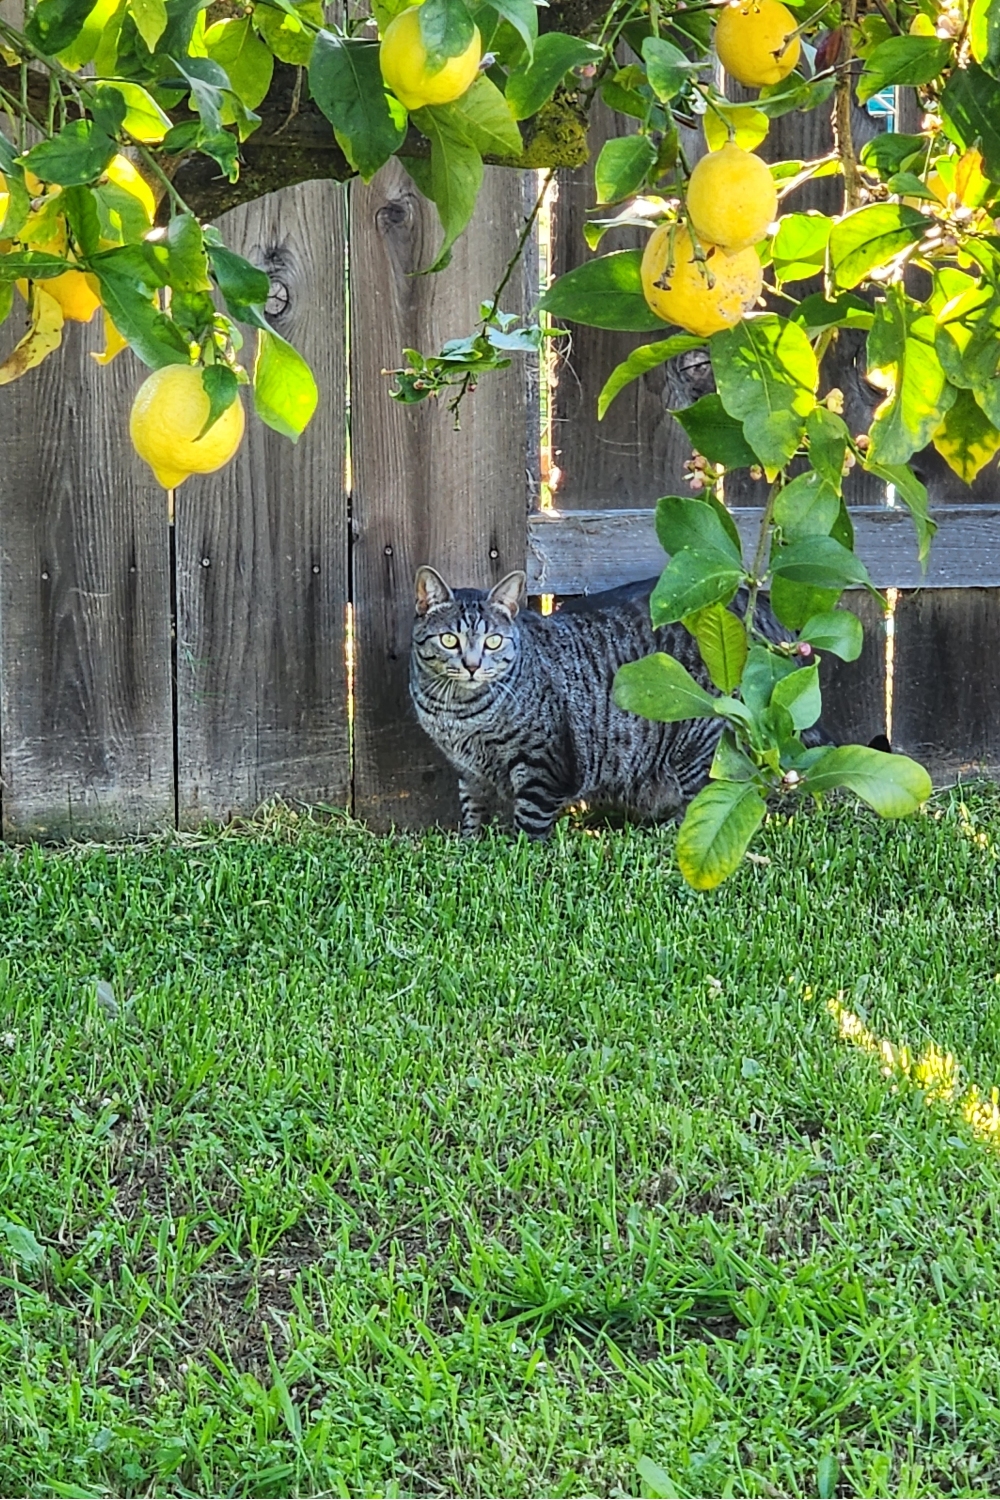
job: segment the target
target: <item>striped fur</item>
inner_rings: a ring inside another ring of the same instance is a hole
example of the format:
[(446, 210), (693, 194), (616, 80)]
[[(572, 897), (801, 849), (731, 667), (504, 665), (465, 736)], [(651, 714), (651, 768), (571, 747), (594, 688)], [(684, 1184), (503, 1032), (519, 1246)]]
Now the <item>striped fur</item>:
[[(611, 697), (616, 668), (660, 649), (674, 656), (707, 688), (712, 689), (693, 637), (679, 624), (652, 630), (648, 600), (655, 579), (572, 602), (548, 618), (518, 608), (525, 575), (512, 573), (489, 593), (449, 588), (433, 569), (421, 568), (417, 576), (417, 609), (412, 638), (410, 691), (420, 724), (458, 771), (463, 834), (475, 834), (498, 812), (531, 838), (546, 838), (560, 812), (578, 800), (655, 819), (677, 814), (706, 781), (723, 722), (709, 719), (662, 725), (616, 708)], [(760, 625), (776, 640), (788, 636), (765, 607)]]

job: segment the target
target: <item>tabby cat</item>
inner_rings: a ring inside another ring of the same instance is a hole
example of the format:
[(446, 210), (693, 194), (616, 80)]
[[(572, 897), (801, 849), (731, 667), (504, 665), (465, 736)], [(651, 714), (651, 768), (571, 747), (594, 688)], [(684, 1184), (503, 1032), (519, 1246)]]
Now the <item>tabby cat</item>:
[[(617, 667), (660, 649), (677, 658), (705, 688), (712, 689), (694, 639), (679, 623), (653, 630), (648, 609), (654, 578), (569, 602), (547, 618), (520, 608), (526, 575), (513, 571), (488, 592), (451, 588), (433, 568), (421, 567), (416, 574), (416, 613), (412, 639), (410, 689), (419, 722), (459, 773), (462, 833), (475, 835), (494, 812), (513, 813), (514, 826), (533, 838), (546, 838), (561, 811), (578, 799), (654, 819), (676, 814), (705, 783), (723, 725), (721, 718), (663, 724), (618, 709), (612, 701), (612, 683)], [(789, 636), (764, 604), (758, 610), (758, 627), (772, 640)], [(814, 731), (814, 742), (827, 740), (822, 731)], [(745, 607), (743, 591), (733, 607)]]

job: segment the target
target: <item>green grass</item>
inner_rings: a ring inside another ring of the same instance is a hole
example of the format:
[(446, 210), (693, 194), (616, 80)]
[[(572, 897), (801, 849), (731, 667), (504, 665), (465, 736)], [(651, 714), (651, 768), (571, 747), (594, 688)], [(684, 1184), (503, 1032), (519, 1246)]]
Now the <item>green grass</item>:
[(686, 890), (672, 865), (673, 831), (561, 832), (547, 848), (495, 838), (470, 846), (441, 835), (395, 841), (282, 816), (241, 834), (114, 850), (10, 851), (0, 858), (0, 1394), (0, 1491), (6, 1495), (729, 1495), (990, 1496), (1000, 1491), (1000, 1157), (961, 1117), (840, 1036), (826, 1005), (838, 992), (879, 1039), (955, 1052), (964, 1085), (1000, 1082), (999, 795), (970, 789), (904, 824), (885, 824), (849, 806), (770, 823), (757, 847), (764, 857), (708, 898)]

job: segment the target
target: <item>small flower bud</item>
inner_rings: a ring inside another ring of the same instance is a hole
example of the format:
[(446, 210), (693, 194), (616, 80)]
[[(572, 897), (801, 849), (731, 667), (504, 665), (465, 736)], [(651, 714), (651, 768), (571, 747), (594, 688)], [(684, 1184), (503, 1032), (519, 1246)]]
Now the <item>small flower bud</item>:
[(844, 395), (842, 390), (838, 388), (833, 388), (827, 394), (825, 398), (825, 404), (828, 410), (838, 415), (842, 415), (844, 410)]
[(855, 441), (856, 445), (862, 452), (866, 452), (870, 446), (870, 438), (867, 433), (857, 434)]
[(795, 769), (790, 769), (784, 773), (782, 784), (787, 788), (792, 788), (798, 784), (802, 779), (799, 773)]
[(797, 646), (797, 652), (800, 657), (805, 658), (810, 658), (813, 654), (813, 648), (810, 642), (806, 641), (800, 641)]
[(749, 472), (751, 479), (756, 481), (763, 478), (763, 470), (760, 466), (755, 464), (750, 467)]

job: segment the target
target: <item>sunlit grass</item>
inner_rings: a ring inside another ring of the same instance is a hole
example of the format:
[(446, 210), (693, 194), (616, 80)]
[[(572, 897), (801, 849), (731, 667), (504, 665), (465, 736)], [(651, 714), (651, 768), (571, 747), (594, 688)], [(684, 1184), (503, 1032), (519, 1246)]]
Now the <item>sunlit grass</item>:
[(998, 794), (967, 787), (904, 824), (886, 824), (850, 806), (771, 820), (753, 862), (709, 898), (690, 893), (672, 865), (674, 831), (564, 829), (544, 848), (495, 837), (466, 846), (445, 835), (378, 840), (339, 813), (270, 808), (258, 821), (129, 848), (7, 851), (0, 864), (0, 1492), (15, 1495), (990, 1495), (1000, 1492), (999, 1102)]

